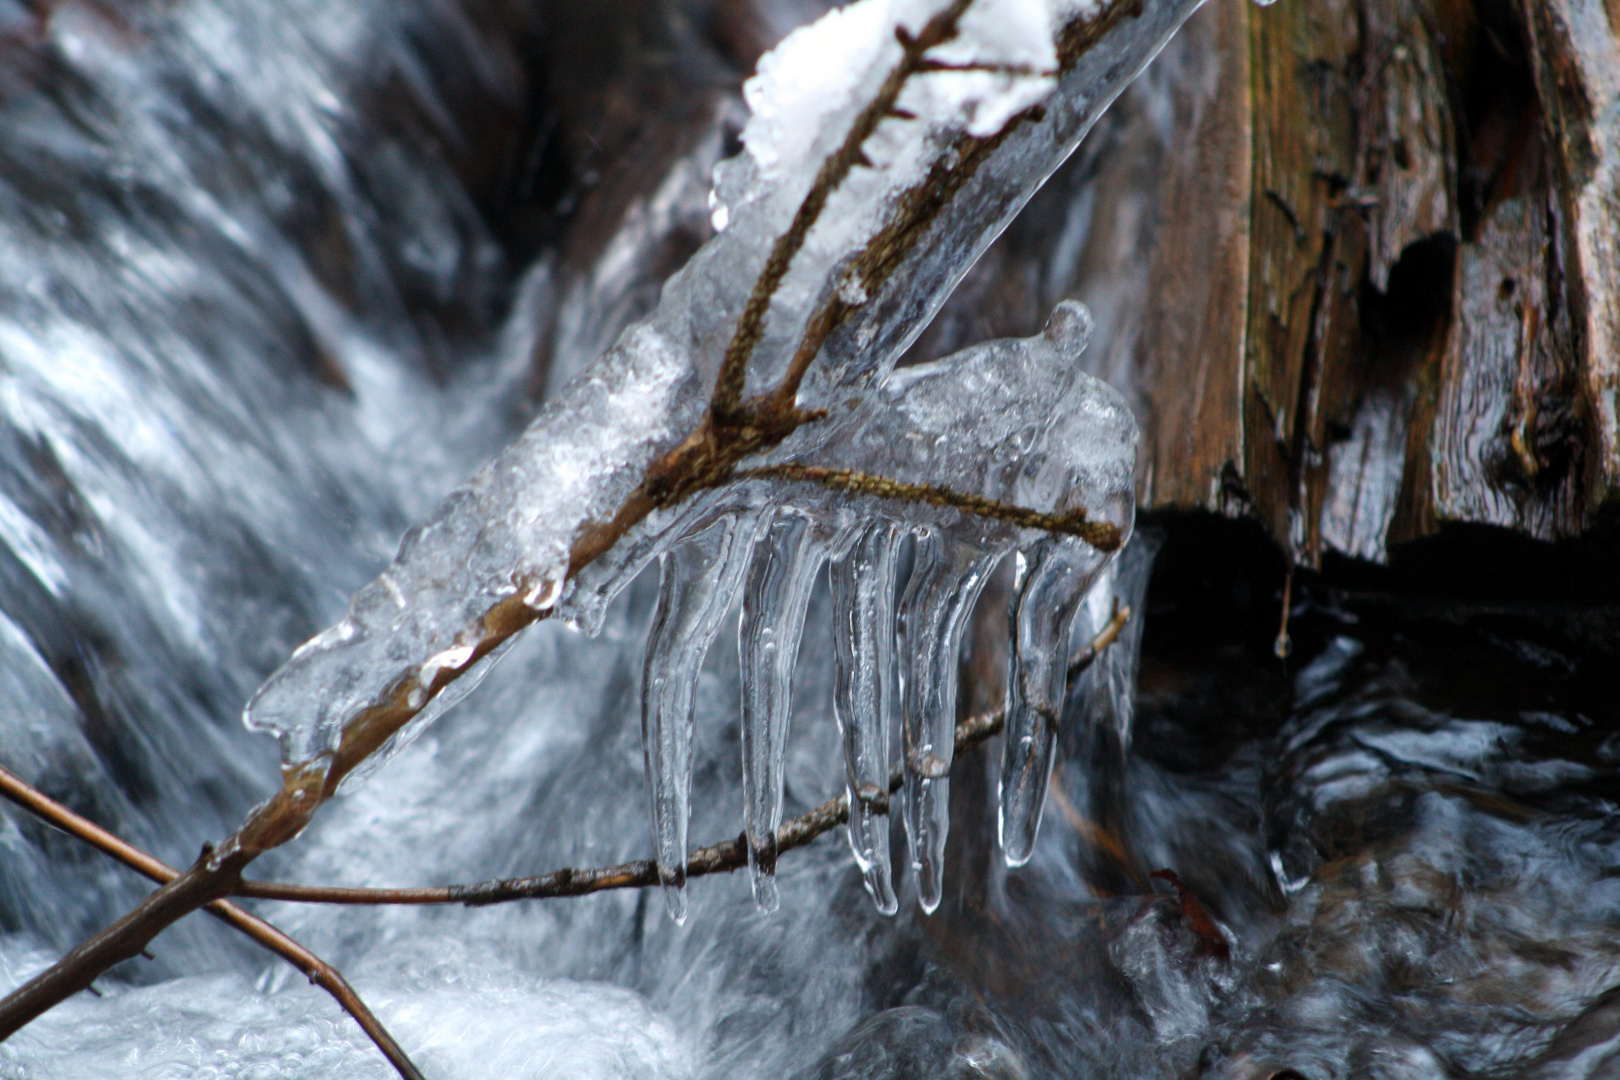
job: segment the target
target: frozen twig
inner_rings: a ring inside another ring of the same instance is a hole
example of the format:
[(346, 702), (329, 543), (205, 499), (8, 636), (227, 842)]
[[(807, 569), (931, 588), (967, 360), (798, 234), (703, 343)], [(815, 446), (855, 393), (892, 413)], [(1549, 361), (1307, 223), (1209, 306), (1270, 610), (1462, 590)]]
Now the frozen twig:
[[(315, 757), (287, 761), (281, 789), (251, 812), (240, 827), (122, 917), (0, 1001), (0, 1040), (91, 983), (111, 966), (140, 954), (157, 934), (180, 918), (232, 893), (255, 858), (297, 836), (347, 775), (386, 746), (444, 690), (522, 629), (555, 610), (540, 600), (615, 546), (648, 517), (692, 493), (728, 482), (744, 457), (776, 444), (819, 412), (796, 407), (798, 385), (830, 336), (859, 310), (871, 322), (865, 351), (892, 359), (919, 320), (925, 321), (952, 283), (1078, 140), (1092, 121), (1196, 6), (1199, 0), (1103, 0), (1069, 19), (1058, 33), (1057, 54), (1066, 79), (1114, 28), (1124, 28), (1119, 48), (1098, 50), (1094, 70), (1049, 105), (1028, 106), (987, 137), (967, 134), (940, 144), (923, 180), (892, 199), (883, 224), (847, 264), (872, 300), (858, 305), (835, 294), (812, 316), (781, 381), (749, 417), (735, 417), (753, 344), (782, 278), (770, 279), (771, 265), (783, 276), (804, 240), (778, 240), (782, 253), (757, 280), (753, 337), (748, 337), (746, 316), (738, 322), (743, 362), (721, 362), (723, 379), (706, 414), (668, 454), (643, 458), (645, 442), (627, 441), (624, 461), (601, 466), (603, 483), (646, 460), (643, 478), (610, 515), (581, 517), (570, 529), (565, 565), (505, 568), (513, 588), (476, 615), (456, 644), (457, 662), (414, 666), (398, 674), (378, 671), (387, 680), (367, 701), (341, 717), (339, 730)], [(880, 88), (844, 141), (855, 148), (843, 164), (824, 162), (811, 195), (823, 202), (862, 159), (860, 125), (905, 115), (894, 92)], [(948, 40), (971, 0), (955, 0), (917, 35), (899, 34), (905, 57), (883, 85), (921, 73), (925, 34)], [(1013, 143), (1035, 156), (988, 169), (1000, 147), (1032, 123), (1047, 125)], [(953, 220), (964, 234), (953, 244), (923, 243), (940, 220)], [(914, 286), (921, 292), (896, 308), (885, 295)], [(821, 209), (801, 204), (798, 212), (813, 224)], [(964, 210), (962, 192), (975, 192), (975, 202)]]
[[(530, 899), (571, 897), (618, 889), (649, 888), (661, 884), (656, 861), (647, 859), (601, 868), (563, 869), (535, 876), (470, 884), (414, 888), (346, 888), (245, 880), (236, 889), (237, 896), (294, 902), (348, 905), (426, 905), (461, 904), (476, 906)], [(849, 798), (846, 792), (783, 824), (778, 831), (778, 853), (802, 847), (849, 820)], [(688, 878), (741, 870), (748, 865), (746, 834), (692, 851), (687, 868)], [(959, 755), (982, 745), (1004, 729), (1004, 713), (998, 710), (962, 720), (955, 729), (955, 752)], [(1131, 608), (1116, 606), (1110, 620), (1069, 667), (1069, 679), (1079, 676), (1118, 637), (1131, 616)], [(888, 795), (892, 796), (904, 786), (905, 770), (896, 768), (889, 776)]]
[(1109, 620), (1084, 650), (1068, 667), (1066, 677), (1070, 683), (1094, 662), (1101, 651), (1111, 645), (1123, 631), (1132, 615), (1132, 609), (1127, 605), (1120, 605), (1116, 596)]
[[(315, 984), (328, 992), (362, 1029), (405, 1080), (423, 1080), (423, 1076), (396, 1041), (337, 969), (271, 924), (227, 900), (216, 899), (202, 909), (289, 962)], [(0, 794), (36, 816), (95, 847), (152, 880), (165, 885), (180, 876), (174, 868), (50, 798), (7, 769), (0, 767)]]
[[(765, 315), (795, 255), (799, 252), (830, 197), (857, 164), (869, 164), (862, 148), (883, 120), (893, 114), (906, 80), (922, 69), (926, 51), (955, 37), (958, 23), (973, 0), (954, 0), (949, 7), (935, 15), (916, 36), (897, 32), (904, 55), (855, 121), (839, 149), (824, 161), (807, 196), (798, 208), (790, 228), (777, 239), (765, 268), (758, 279), (726, 351), (710, 407), (714, 420), (730, 423), (741, 405), (748, 362), (764, 331)], [(778, 393), (787, 392), (789, 405), (798, 380), (791, 371)]]
[(806, 481), (849, 493), (958, 509), (975, 515), (1005, 521), (1020, 527), (1079, 537), (1100, 551), (1111, 552), (1118, 550), (1122, 541), (1120, 529), (1111, 522), (1089, 520), (1085, 510), (1079, 507), (1065, 514), (1050, 514), (1004, 503), (977, 495), (959, 492), (942, 485), (913, 483), (842, 468), (831, 468), (793, 464), (783, 464), (747, 470), (738, 474), (738, 479), (777, 479), (789, 481)]
[[(460, 903), (473, 907), (516, 900), (578, 896), (615, 889), (652, 887), (661, 884), (656, 860), (646, 859), (602, 868), (564, 869), (530, 877), (437, 887), (397, 889), (377, 888), (335, 888), (243, 880), (235, 895), (297, 902), (364, 905), (375, 904), (427, 905)], [(849, 800), (846, 792), (789, 821), (778, 829), (778, 853), (802, 846), (849, 820)], [(732, 839), (695, 850), (690, 854), (686, 872), (688, 878), (739, 870), (748, 866), (746, 833)], [(977, 746), (1002, 730), (1003, 716), (999, 710), (963, 721), (957, 728), (957, 752)], [(904, 787), (905, 771), (896, 768), (889, 777), (889, 795)]]
[[(805, 423), (825, 418), (824, 411), (798, 409), (796, 400), (801, 381), (833, 330), (846, 317), (851, 306), (836, 295), (824, 302), (807, 324), (781, 383), (759, 398), (743, 402), (748, 365), (765, 330), (766, 315), (793, 262), (832, 196), (857, 165), (872, 166), (863, 147), (886, 118), (914, 118), (897, 107), (899, 97), (909, 78), (927, 71), (925, 52), (956, 37), (958, 24), (974, 0), (955, 0), (914, 35), (896, 28), (903, 55), (850, 128), (839, 148), (825, 159), (787, 230), (776, 239), (767, 262), (756, 280), (721, 363), (707, 416), (694, 434), (651, 469), (638, 495), (655, 507), (669, 506), (695, 491), (731, 480), (736, 464), (745, 457), (777, 445)], [(866, 270), (864, 279), (876, 284), (881, 278), (861, 262), (897, 262), (896, 252), (906, 248), (895, 239), (929, 217), (927, 205), (903, 206), (889, 227), (867, 244), (852, 271)], [(939, 173), (936, 167), (922, 189), (936, 193), (932, 203), (942, 206), (962, 181)], [(953, 170), (957, 177), (970, 176), (972, 167)]]

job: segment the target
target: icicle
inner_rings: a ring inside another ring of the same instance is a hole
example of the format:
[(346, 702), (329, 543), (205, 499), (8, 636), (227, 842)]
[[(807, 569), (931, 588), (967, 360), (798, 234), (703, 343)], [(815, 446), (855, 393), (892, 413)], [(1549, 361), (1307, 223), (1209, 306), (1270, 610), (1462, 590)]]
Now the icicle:
[(1010, 619), (1013, 641), (1007, 679), (1005, 745), (1000, 787), (999, 836), (1007, 864), (1016, 867), (1027, 862), (1033, 850), (1052, 767), (1055, 739), (1066, 696), (1070, 633), (1077, 612), (1093, 579), (1103, 567), (1105, 556), (1077, 541), (1048, 538), (1019, 554), (1015, 600)]
[(1093, 848), (1088, 858), (1092, 864), (1085, 875), (1094, 885), (1112, 891), (1142, 877), (1151, 866), (1141, 863), (1131, 837), (1127, 786), (1134, 707), (1134, 689), (1144, 620), (1141, 616), (1148, 582), (1161, 537), (1151, 532), (1137, 535), (1096, 580), (1076, 621), (1076, 637), (1083, 640), (1097, 634), (1111, 621), (1116, 605), (1133, 612), (1114, 642), (1103, 650), (1071, 689), (1068, 718), (1071, 723), (1079, 722), (1074, 750), (1080, 769), (1077, 779), (1082, 788), (1076, 795), (1082, 813), (1111, 841), (1112, 851)]
[(1095, 712), (1091, 722), (1108, 725), (1119, 745), (1121, 754), (1129, 754), (1134, 724), (1135, 685), (1144, 621), (1141, 613), (1154, 563), (1162, 541), (1162, 534), (1150, 532), (1138, 535), (1110, 565), (1108, 572), (1088, 598), (1088, 613), (1097, 633), (1110, 620), (1116, 603), (1136, 613), (1127, 623), (1115, 643), (1102, 653), (1093, 667), (1097, 677), (1097, 695), (1092, 706)]
[(703, 531), (719, 516), (747, 505), (746, 497), (722, 499), (712, 492), (703, 492), (672, 509), (655, 511), (644, 524), (585, 567), (565, 584), (556, 605), (556, 616), (572, 629), (593, 638), (601, 631), (609, 604), (654, 560), (660, 558), (685, 537)]
[(936, 909), (942, 897), (944, 853), (949, 824), (949, 772), (954, 754), (957, 672), (962, 632), (988, 575), (1001, 553), (987, 553), (932, 526), (917, 530), (913, 568), (902, 602), (900, 628), (905, 675), (902, 691), (905, 753), (908, 778), (906, 820), (913, 867), (917, 871), (920, 903), (926, 913)]
[(842, 732), (850, 807), (849, 838), (866, 887), (881, 914), (893, 915), (899, 907), (893, 888), (889, 838), (890, 737), (893, 693), (892, 641), (894, 630), (893, 598), (896, 576), (897, 529), (881, 520), (862, 529), (847, 554), (833, 563), (830, 576), (835, 648), (834, 712)]
[(742, 695), (742, 740), (745, 822), (754, 899), (761, 912), (774, 912), (779, 904), (774, 874), (783, 795), (783, 772), (791, 710), (792, 674), (799, 650), (810, 592), (824, 557), (824, 547), (811, 534), (809, 520), (797, 514), (781, 512), (767, 532), (754, 559), (745, 591), (738, 636)]
[(660, 595), (647, 647), (643, 685), (643, 741), (651, 799), (656, 858), (671, 914), (678, 923), (684, 921), (694, 693), (702, 663), (736, 593), (753, 544), (758, 514), (727, 515), (662, 556)]

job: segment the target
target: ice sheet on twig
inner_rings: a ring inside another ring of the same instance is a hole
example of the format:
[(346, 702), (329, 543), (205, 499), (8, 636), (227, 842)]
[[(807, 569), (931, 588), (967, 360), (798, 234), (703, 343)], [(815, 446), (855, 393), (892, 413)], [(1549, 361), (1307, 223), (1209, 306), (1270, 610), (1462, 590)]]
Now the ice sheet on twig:
[[(1040, 816), (1052, 733), (1066, 691), (1067, 645), (1075, 613), (1110, 555), (1076, 536), (1056, 535), (952, 505), (852, 492), (788, 473), (789, 479), (756, 480), (697, 502), (663, 561), (664, 579), (643, 688), (654, 833), (663, 880), (677, 889), (684, 878), (690, 766), (685, 746), (691, 695), (704, 654), (742, 581), (735, 559), (754, 558), (739, 634), (747, 833), (757, 901), (769, 911), (791, 679), (811, 587), (830, 543), (838, 663), (834, 705), (844, 731), (854, 851), (873, 899), (885, 913), (895, 910), (887, 843), (891, 655), (904, 657), (901, 702), (905, 754), (907, 827), (922, 905), (932, 911), (942, 897), (958, 656), (964, 626), (992, 569), (1015, 549), (1033, 569), (1021, 577), (1008, 710), (1019, 733), (1036, 717), (1053, 718), (1030, 736), (1016, 782), (1004, 789), (1014, 822), (1008, 856), (1023, 862)], [(849, 437), (808, 460), (768, 454), (782, 468), (847, 469), (861, 476), (945, 490), (1051, 515), (1079, 509), (1127, 537), (1132, 526), (1136, 425), (1120, 394), (1079, 370), (1092, 322), (1081, 304), (1064, 302), (1040, 335), (983, 344), (893, 377), (850, 409)], [(916, 536), (909, 581), (894, 620), (895, 548), (907, 531)], [(758, 552), (733, 540), (766, 535)]]
[[(288, 763), (316, 763), (335, 750), (352, 721), (377, 706), (416, 711), (480, 651), (508, 632), (488, 619), (494, 608), (520, 603), (540, 614), (562, 602), (585, 617), (637, 561), (569, 579), (570, 549), (584, 526), (609, 520), (657, 460), (697, 426), (728, 342), (776, 238), (786, 231), (819, 164), (846, 138), (857, 102), (893, 68), (896, 25), (914, 28), (943, 3), (895, 4), (868, 28), (882, 44), (850, 49), (854, 96), (808, 95), (793, 111), (797, 131), (808, 132), (791, 171), (761, 169), (751, 150), (717, 169), (717, 202), (727, 226), (667, 283), (658, 309), (550, 400), (529, 430), (408, 534), (392, 567), (356, 594), (345, 619), (303, 646), (256, 694), (246, 714), (249, 725), (279, 735)], [(747, 373), (750, 392), (777, 385), (808, 321), (836, 296), (845, 306), (800, 392), (801, 402), (836, 412), (881, 380), (973, 261), (1073, 147), (1094, 119), (1197, 5), (1197, 0), (1119, 0), (1083, 9), (1056, 3), (1046, 23), (1057, 67), (1011, 71), (1008, 31), (1038, 24), (1019, 3), (1020, 19), (990, 19), (991, 0), (968, 20), (942, 56), (953, 65), (974, 56), (992, 70), (921, 72), (861, 150), (884, 169), (857, 167), (834, 190), (772, 297)], [(653, 512), (624, 536), (619, 547), (650, 558), (685, 510)], [(802, 457), (844, 432), (842, 423), (800, 427), (782, 450)], [(791, 37), (769, 61), (784, 69), (799, 61)], [(1003, 127), (986, 133), (983, 116), (1017, 112)], [(762, 117), (779, 103), (767, 90), (755, 96)], [(1035, 48), (1017, 32), (1014, 51)], [(1086, 42), (1066, 55), (1056, 44)]]

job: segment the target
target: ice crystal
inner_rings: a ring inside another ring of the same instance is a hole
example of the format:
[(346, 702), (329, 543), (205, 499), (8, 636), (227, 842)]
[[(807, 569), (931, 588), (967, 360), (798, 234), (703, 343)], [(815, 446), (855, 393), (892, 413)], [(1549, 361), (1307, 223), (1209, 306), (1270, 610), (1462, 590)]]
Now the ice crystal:
[[(1021, 551), (1019, 636), (1061, 650), (1069, 611), (1104, 557), (1081, 541), (983, 515), (948, 500), (837, 495), (808, 479), (759, 476), (756, 470), (798, 466), (970, 495), (1026, 510), (1086, 514), (1128, 532), (1133, 429), (1119, 400), (1074, 369), (1088, 321), (1077, 306), (1061, 306), (1043, 336), (973, 348), (937, 365), (889, 371), (968, 267), (1194, 7), (1197, 0), (1152, 0), (1145, 4), (864, 0), (785, 40), (752, 83), (745, 152), (717, 166), (713, 212), (726, 225), (665, 286), (659, 307), (561, 388), (525, 433), (406, 535), (394, 564), (355, 595), (345, 619), (301, 647), (249, 702), (249, 726), (277, 734), (293, 775), (359, 777), (343, 741), (388, 717), (389, 744), (365, 763), (372, 769), (441, 711), (521, 623), (554, 613), (589, 633), (613, 593), (656, 556), (666, 576), (645, 673), (645, 721), (659, 863), (677, 908), (684, 864), (690, 677), (745, 579), (749, 598), (744, 626), (748, 827), (759, 902), (772, 905), (773, 828), (780, 812), (780, 751), (806, 580), (831, 559), (841, 620), (880, 654), (895, 622), (905, 661), (898, 697), (909, 782), (906, 819), (925, 908), (938, 902), (959, 635), (985, 577), (1007, 551)], [(750, 317), (759, 330), (745, 351), (744, 395), (776, 390), (808, 341), (815, 357), (797, 391), (798, 408), (826, 412), (740, 465), (739, 479), (659, 504), (618, 531), (608, 549), (577, 560), (579, 537), (613, 520), (660, 463), (704, 422), (723, 359)], [(853, 651), (841, 673), (839, 717), (847, 729), (857, 854), (880, 906), (892, 907), (877, 796), (887, 664)], [(1020, 858), (1034, 829), (1061, 663), (1020, 648), (1008, 714), (1018, 736), (1009, 775), (1011, 856)], [(912, 537), (912, 575), (891, 612), (894, 546)], [(843, 27), (838, 64), (817, 63), (835, 24)], [(914, 44), (929, 26), (949, 30), (928, 50)]]

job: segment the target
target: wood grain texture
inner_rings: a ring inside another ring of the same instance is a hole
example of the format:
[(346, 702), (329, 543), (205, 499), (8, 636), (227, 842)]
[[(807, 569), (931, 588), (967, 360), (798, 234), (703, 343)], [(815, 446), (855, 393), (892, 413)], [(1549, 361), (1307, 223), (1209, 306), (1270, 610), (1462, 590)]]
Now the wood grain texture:
[(1148, 274), (1146, 319), (1142, 332), (1139, 384), (1144, 387), (1147, 409), (1141, 501), (1146, 505), (1183, 507), (1214, 506), (1233, 513), (1244, 503), (1232, 480), (1240, 475), (1244, 456), (1242, 414), (1243, 359), (1248, 297), (1252, 118), (1247, 11), (1241, 4), (1210, 4), (1182, 31), (1189, 54), (1175, 120), (1180, 137), (1170, 142), (1160, 228)]
[(1620, 496), (1620, 11), (1612, 0), (1523, 0), (1538, 93), (1545, 114), (1557, 198), (1559, 255), (1582, 373), (1584, 405), (1591, 419), (1585, 480), (1587, 505), (1591, 508)]
[(1344, 381), (1338, 375), (1342, 352), (1358, 324), (1354, 283), (1366, 247), (1365, 222), (1345, 196), (1357, 163), (1354, 66), (1361, 50), (1361, 24), (1354, 0), (1333, 0), (1329, 3), (1258, 8), (1250, 15), (1254, 109), (1248, 325), (1245, 355), (1245, 481), (1256, 516), (1298, 561), (1313, 562), (1318, 547), (1314, 492), (1320, 492), (1324, 421), (1334, 408)]
[(1439, 405), (1429, 451), (1433, 464), (1433, 502), (1438, 519), (1500, 525), (1549, 541), (1579, 534), (1582, 521), (1582, 487), (1576, 466), (1585, 440), (1572, 438), (1575, 365), (1568, 343), (1567, 322), (1548, 286), (1556, 279), (1549, 261), (1550, 223), (1543, 188), (1498, 202), (1484, 220), (1475, 241), (1460, 248), (1452, 329), (1443, 361)]
[[(1250, 170), (1246, 193), (1206, 157), (1180, 154), (1157, 241), (1157, 263), (1185, 270), (1154, 276), (1139, 379), (1152, 403), (1147, 438), (1151, 464), (1142, 505), (1247, 509), (1300, 564), (1314, 565), (1325, 549), (1382, 562), (1392, 544), (1431, 533), (1450, 521), (1496, 525), (1550, 540), (1579, 534), (1614, 490), (1620, 323), (1620, 59), (1609, 13), (1593, 0), (1520, 7), (1497, 0), (1338, 0), (1322, 4), (1247, 8), (1247, 51), (1227, 48), (1226, 63), (1249, 65), (1248, 96), (1228, 95), (1222, 109), (1228, 132), (1248, 118)], [(1236, 310), (1245, 314), (1243, 331), (1219, 336), (1237, 344), (1240, 400), (1218, 403), (1209, 396), (1209, 354), (1186, 346)], [(1244, 248), (1247, 266), (1214, 271), (1219, 256)], [(1205, 132), (1183, 120), (1182, 144), (1199, 147)], [(1220, 235), (1211, 222), (1244, 222), (1246, 236)], [(1234, 281), (1247, 289), (1237, 305), (1221, 290)]]

